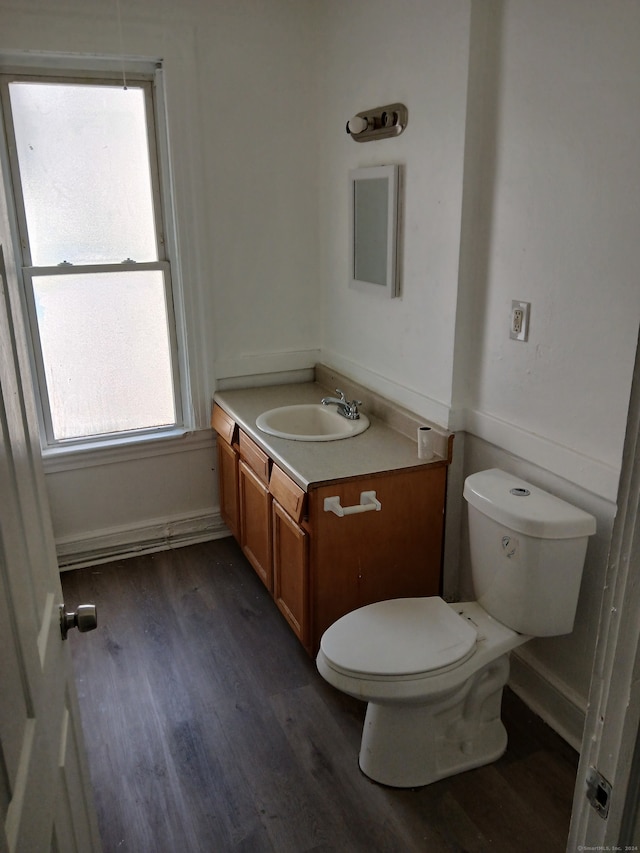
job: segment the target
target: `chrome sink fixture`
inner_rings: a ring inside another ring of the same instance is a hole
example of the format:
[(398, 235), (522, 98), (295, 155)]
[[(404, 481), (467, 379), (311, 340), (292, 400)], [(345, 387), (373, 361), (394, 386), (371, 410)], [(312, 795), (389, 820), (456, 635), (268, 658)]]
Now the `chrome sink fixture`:
[(349, 420), (358, 420), (360, 416), (357, 406), (361, 405), (361, 401), (354, 400), (352, 401), (347, 401), (344, 392), (337, 388), (335, 393), (340, 394), (340, 398), (326, 397), (321, 400), (322, 405), (324, 406), (336, 404), (338, 413)]
[[(290, 405), (271, 409), (258, 416), (256, 426), (261, 430), (273, 436), (300, 441), (328, 441), (348, 438), (364, 432), (370, 425), (369, 419), (364, 415), (357, 412), (357, 403), (349, 404), (345, 401), (326, 397), (327, 403)], [(340, 404), (355, 405), (356, 417), (349, 417), (335, 409), (327, 408), (330, 402)]]

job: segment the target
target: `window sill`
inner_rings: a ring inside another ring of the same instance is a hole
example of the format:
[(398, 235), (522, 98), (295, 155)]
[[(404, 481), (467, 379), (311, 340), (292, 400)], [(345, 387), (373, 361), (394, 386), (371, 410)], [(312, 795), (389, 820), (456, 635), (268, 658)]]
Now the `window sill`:
[(45, 474), (66, 471), (75, 469), (127, 462), (151, 457), (196, 450), (214, 446), (213, 432), (209, 429), (191, 432), (182, 427), (173, 430), (85, 443), (44, 449), (42, 455)]

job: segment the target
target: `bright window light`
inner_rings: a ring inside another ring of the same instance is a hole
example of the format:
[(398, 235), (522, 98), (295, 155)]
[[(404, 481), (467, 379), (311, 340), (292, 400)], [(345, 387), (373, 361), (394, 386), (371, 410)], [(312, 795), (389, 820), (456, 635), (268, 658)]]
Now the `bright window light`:
[(32, 264), (40, 266), (53, 265), (66, 261), (74, 264), (117, 263), (131, 257), (139, 262), (158, 260), (156, 242), (143, 89), (98, 86), (27, 83), (13, 83), (9, 85)]
[(32, 280), (54, 435), (58, 440), (171, 425), (175, 420), (163, 279), (161, 270), (36, 277)]
[(8, 137), (16, 142), (11, 167), (23, 252), (24, 273), (32, 327), (46, 445), (175, 427), (180, 420), (170, 270), (164, 251), (151, 84), (137, 81), (125, 88), (109, 82), (10, 77), (2, 78)]

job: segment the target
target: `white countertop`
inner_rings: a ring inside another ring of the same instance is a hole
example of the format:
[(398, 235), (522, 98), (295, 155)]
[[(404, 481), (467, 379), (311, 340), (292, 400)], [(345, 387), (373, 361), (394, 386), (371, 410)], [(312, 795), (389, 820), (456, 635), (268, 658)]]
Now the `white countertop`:
[(256, 418), (265, 411), (280, 406), (317, 403), (330, 392), (315, 382), (220, 391), (215, 393), (214, 399), (263, 450), (303, 489), (343, 479), (369, 475), (374, 473), (447, 463), (440, 455), (428, 461), (418, 459), (417, 443), (391, 428), (379, 419), (369, 414), (364, 406), (360, 410), (370, 418), (370, 427), (359, 435), (333, 441), (309, 442), (279, 438), (263, 432), (256, 425)]

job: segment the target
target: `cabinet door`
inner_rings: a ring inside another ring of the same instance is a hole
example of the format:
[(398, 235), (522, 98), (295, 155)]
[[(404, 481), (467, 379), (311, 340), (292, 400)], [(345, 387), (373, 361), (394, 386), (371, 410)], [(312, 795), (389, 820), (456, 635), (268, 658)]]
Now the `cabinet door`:
[(240, 539), (239, 511), (238, 476), (238, 455), (236, 449), (219, 437), (217, 441), (217, 453), (219, 477), (220, 514), (235, 538)]
[(274, 597), (277, 605), (304, 646), (309, 647), (309, 575), (308, 552), (308, 533), (298, 526), (275, 499), (272, 503), (273, 540)]
[(245, 555), (269, 591), (273, 591), (271, 518), (271, 498), (268, 488), (244, 461), (240, 459), (238, 466), (240, 512), (240, 544)]
[[(311, 568), (313, 582), (314, 644), (318, 643), (323, 631), (344, 614), (364, 605), (391, 598), (438, 595), (440, 591), (446, 474), (446, 467), (433, 465), (322, 486), (309, 492), (310, 522), (313, 533)], [(339, 516), (324, 510), (324, 498), (337, 496), (343, 508), (358, 505), (362, 491), (375, 491), (382, 510)]]

